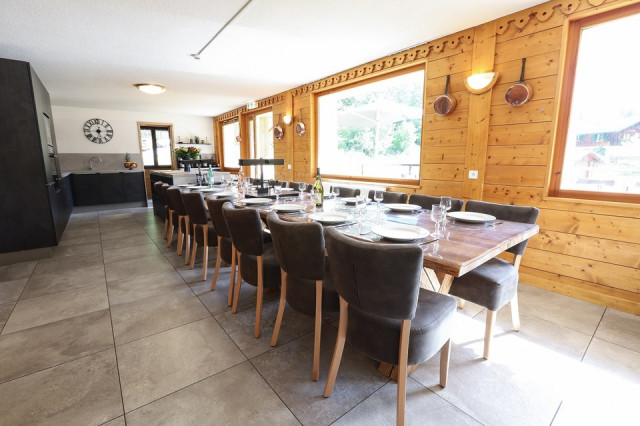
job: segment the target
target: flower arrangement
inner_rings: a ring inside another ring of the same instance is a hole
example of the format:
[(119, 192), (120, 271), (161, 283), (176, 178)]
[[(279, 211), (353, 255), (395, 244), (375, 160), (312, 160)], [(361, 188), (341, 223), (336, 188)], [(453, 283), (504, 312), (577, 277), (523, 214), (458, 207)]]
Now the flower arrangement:
[(198, 159), (198, 158), (200, 154), (200, 149), (195, 147), (182, 147), (178, 148), (176, 148), (173, 152), (176, 157), (176, 158), (185, 160), (188, 159)]

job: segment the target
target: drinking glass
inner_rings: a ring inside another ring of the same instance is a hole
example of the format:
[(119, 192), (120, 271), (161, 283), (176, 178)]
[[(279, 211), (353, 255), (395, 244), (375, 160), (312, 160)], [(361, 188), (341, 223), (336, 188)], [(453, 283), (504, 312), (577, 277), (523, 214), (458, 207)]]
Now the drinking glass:
[(377, 218), (379, 221), (380, 217), (380, 203), (383, 199), (383, 191), (379, 190), (375, 190), (374, 193), (373, 198), (377, 205)]
[(276, 204), (279, 204), (279, 197), (282, 193), (282, 187), (280, 183), (276, 184), (275, 184), (273, 188), (274, 188), (274, 192), (276, 196)]
[(302, 201), (304, 198), (304, 191), (306, 187), (306, 183), (304, 182), (299, 182), (298, 185), (299, 193), (299, 197)]
[(364, 234), (363, 227), (363, 216), (366, 212), (366, 201), (365, 197), (359, 195), (354, 198), (356, 198), (356, 202), (355, 207), (357, 212), (359, 228), (359, 234)]
[(332, 187), (331, 193), (332, 193), (334, 199), (335, 199), (339, 196), (340, 192), (340, 189), (336, 187)]
[(446, 217), (447, 212), (451, 209), (452, 205), (452, 201), (451, 197), (446, 196), (442, 196), (440, 201), (440, 205), (444, 208), (445, 212), (445, 216), (443, 222), (443, 228), (442, 226), (443, 231), (446, 231), (447, 218)]
[(443, 235), (440, 231), (440, 224), (446, 217), (446, 211), (442, 205), (438, 204), (433, 204), (431, 211), (431, 218), (436, 224), (434, 233), (432, 235), (437, 238), (443, 237)]

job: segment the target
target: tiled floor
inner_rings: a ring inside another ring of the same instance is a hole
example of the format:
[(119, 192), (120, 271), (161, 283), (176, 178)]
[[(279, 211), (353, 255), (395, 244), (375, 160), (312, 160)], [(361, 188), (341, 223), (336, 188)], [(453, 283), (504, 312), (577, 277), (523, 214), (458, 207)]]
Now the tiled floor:
[[(214, 264), (211, 260), (207, 281), (201, 281), (201, 262), (191, 271), (162, 238), (162, 225), (147, 208), (75, 213), (52, 259), (0, 266), (0, 424), (111, 425), (143, 425), (162, 424), (379, 425), (395, 423), (396, 384), (376, 371), (376, 364), (347, 346), (333, 396), (325, 400), (322, 394), (336, 334), (335, 322), (323, 327), (320, 382), (311, 382), (313, 320), (287, 308), (277, 348), (269, 347), (278, 301), (278, 292), (266, 293), (261, 339), (253, 339), (255, 288), (243, 285), (238, 314), (231, 314), (226, 303), (230, 268), (223, 269), (215, 292), (209, 290)], [(407, 424), (567, 425), (586, 424), (637, 424), (637, 408), (640, 392), (640, 318), (523, 285), (519, 286), (522, 332), (511, 331), (509, 307), (500, 310), (491, 361), (481, 359), (485, 313), (471, 303), (458, 313), (447, 389), (438, 386), (438, 356), (423, 365), (409, 378), (407, 396)]]

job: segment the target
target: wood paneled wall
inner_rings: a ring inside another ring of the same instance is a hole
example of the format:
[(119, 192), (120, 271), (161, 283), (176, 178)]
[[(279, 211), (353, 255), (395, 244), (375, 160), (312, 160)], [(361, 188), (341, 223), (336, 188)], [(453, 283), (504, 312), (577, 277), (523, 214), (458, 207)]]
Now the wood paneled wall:
[[(389, 187), (395, 190), (478, 199), (493, 202), (536, 206), (542, 210), (538, 222), (542, 232), (531, 240), (520, 268), (521, 282), (640, 315), (640, 205), (632, 204), (554, 198), (546, 196), (553, 146), (565, 23), (569, 18), (638, 2), (638, 0), (554, 0), (549, 2), (363, 65), (269, 98), (276, 118), (278, 113), (293, 112), (294, 124), (285, 128), (285, 138), (275, 142), (276, 154), (285, 158), (285, 166), (278, 169), (275, 174), (280, 179), (311, 182), (315, 173), (315, 97), (321, 92), (409, 66), (424, 64), (426, 69), (420, 185), (415, 187)], [(507, 106), (504, 100), (505, 91), (519, 79), (522, 57), (527, 57), (525, 79), (533, 88), (533, 100), (520, 107)], [(485, 95), (473, 95), (466, 91), (463, 81), (472, 72), (488, 71), (487, 65), (500, 74), (497, 84)], [(447, 74), (451, 76), (450, 92), (458, 102), (456, 111), (442, 118), (433, 113), (433, 100), (443, 93)], [(307, 130), (303, 137), (294, 133), (300, 110)], [(479, 180), (470, 182), (467, 171), (472, 168), (479, 170)], [(232, 111), (215, 119), (223, 119)]]

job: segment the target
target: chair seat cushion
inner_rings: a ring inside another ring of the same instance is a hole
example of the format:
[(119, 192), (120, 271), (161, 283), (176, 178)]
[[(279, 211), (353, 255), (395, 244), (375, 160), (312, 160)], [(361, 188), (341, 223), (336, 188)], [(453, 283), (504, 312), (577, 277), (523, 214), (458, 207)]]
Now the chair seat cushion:
[[(411, 323), (408, 358), (408, 365), (416, 365), (433, 357), (450, 337), (453, 330), (453, 320), (456, 309), (456, 302), (452, 297), (427, 290), (420, 289), (416, 314)], [(394, 365), (398, 365), (398, 353), (401, 325), (403, 321), (371, 316), (349, 304), (348, 317), (348, 328), (347, 335), (350, 344), (368, 356), (378, 361)]]
[(462, 276), (454, 279), (451, 287), (449, 293), (456, 296), (484, 307), (495, 312), (510, 301), (516, 293), (519, 277), (518, 272), (512, 264), (500, 258), (493, 258), (482, 265)]
[[(280, 267), (276, 257), (272, 244), (264, 244), (263, 261), (263, 287), (278, 287), (281, 283), (281, 278)], [(241, 259), (241, 271), (243, 280), (252, 285), (257, 286), (258, 282), (257, 273), (257, 256), (253, 255), (242, 254)]]
[[(294, 277), (291, 275), (287, 275), (287, 292), (286, 299), (288, 304), (298, 311), (310, 316), (315, 316), (315, 281)], [(325, 262), (325, 272), (323, 281), (322, 304), (322, 309), (323, 313), (339, 313), (339, 297), (334, 287), (333, 282), (329, 268), (329, 263)]]

